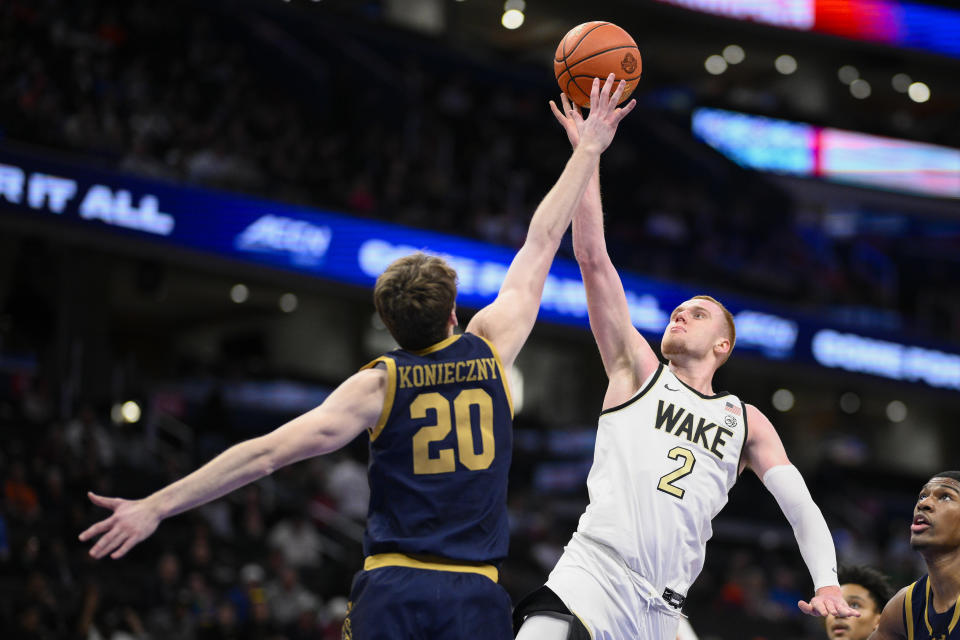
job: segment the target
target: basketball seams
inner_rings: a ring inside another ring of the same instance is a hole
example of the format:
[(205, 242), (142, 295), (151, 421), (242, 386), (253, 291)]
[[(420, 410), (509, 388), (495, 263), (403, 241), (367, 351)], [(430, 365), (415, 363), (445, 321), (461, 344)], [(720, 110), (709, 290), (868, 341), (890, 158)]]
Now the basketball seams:
[[(584, 89), (579, 83), (579, 78), (587, 78), (592, 82), (597, 73), (587, 73), (575, 74), (574, 71), (606, 66), (607, 58), (601, 58), (590, 63), (592, 59), (614, 52), (609, 58), (613, 66), (612, 59), (617, 56), (622, 57), (635, 53), (639, 62), (640, 58), (639, 49), (628, 33), (616, 24), (605, 21), (597, 21), (579, 35), (574, 42), (569, 33), (561, 40), (554, 57), (554, 69), (556, 78), (563, 91), (576, 103), (589, 108), (590, 96), (590, 88)], [(572, 63), (569, 60), (589, 37), (594, 44), (588, 43), (587, 56)], [(603, 27), (613, 27), (613, 33), (594, 35), (591, 39), (590, 35)], [(642, 72), (630, 77), (617, 79), (626, 81), (633, 86), (640, 77)], [(596, 46), (601, 43), (615, 45), (601, 51), (596, 51)], [(582, 96), (574, 100), (573, 98), (578, 91)], [(580, 65), (584, 61), (587, 65)], [(617, 68), (616, 73), (621, 73)], [(571, 83), (576, 90), (571, 88)]]
[(609, 22), (601, 22), (583, 33), (571, 50), (567, 53), (566, 49), (566, 45), (564, 42), (564, 61), (566, 64), (566, 59), (575, 52), (582, 42), (586, 39), (589, 34), (598, 29), (605, 26), (616, 26)]
[[(643, 75), (641, 74), (634, 76), (630, 77), (618, 78), (615, 79), (615, 84), (617, 84), (621, 81), (630, 82), (637, 80)], [(570, 74), (572, 80), (580, 78), (589, 78), (591, 81), (597, 77), (590, 74)]]
[[(586, 98), (588, 102), (590, 98), (590, 95), (584, 92), (582, 88), (575, 81), (574, 77), (568, 73), (570, 77), (566, 85), (564, 92), (565, 93), (572, 98), (572, 94), (569, 89), (571, 83), (582, 94), (587, 97)], [(584, 76), (578, 76), (581, 77), (586, 77)]]
[[(569, 53), (566, 50), (566, 37), (562, 44), (564, 51), (563, 64), (566, 72), (570, 78), (570, 81), (573, 81), (573, 74), (567, 61), (569, 56), (572, 55), (588, 35), (601, 27), (613, 24), (608, 22), (601, 22), (601, 23), (592, 27), (584, 33), (580, 37)], [(579, 84), (574, 82), (574, 86), (585, 95), (588, 104), (590, 100), (590, 94), (583, 91)], [(566, 88), (569, 89), (569, 81)]]
[(595, 53), (581, 59), (570, 65), (565, 64), (567, 72), (570, 72), (570, 70), (583, 62), (612, 51), (623, 49), (633, 49), (637, 51), (637, 55), (639, 56), (639, 51), (635, 45), (623, 45), (619, 46), (613, 47)]

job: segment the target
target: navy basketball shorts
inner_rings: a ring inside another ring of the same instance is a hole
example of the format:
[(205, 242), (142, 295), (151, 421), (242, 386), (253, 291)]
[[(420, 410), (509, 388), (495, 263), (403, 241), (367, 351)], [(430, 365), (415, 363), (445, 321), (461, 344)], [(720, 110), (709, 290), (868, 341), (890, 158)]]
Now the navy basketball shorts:
[(354, 579), (347, 616), (344, 622), (342, 640), (512, 640), (511, 599), (503, 587), (482, 574), (388, 566), (359, 572)]

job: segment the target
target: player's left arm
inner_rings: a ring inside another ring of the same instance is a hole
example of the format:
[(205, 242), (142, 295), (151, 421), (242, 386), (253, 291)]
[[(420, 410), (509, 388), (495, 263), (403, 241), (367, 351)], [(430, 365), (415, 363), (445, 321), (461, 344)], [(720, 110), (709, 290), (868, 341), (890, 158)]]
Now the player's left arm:
[(799, 471), (791, 464), (780, 438), (769, 419), (753, 405), (747, 405), (747, 420), (749, 431), (742, 463), (753, 470), (772, 494), (792, 527), (802, 556), (813, 580), (816, 593), (809, 603), (801, 601), (797, 604), (804, 613), (814, 616), (859, 617), (860, 613), (847, 605), (841, 594), (837, 577), (836, 553), (831, 534), (820, 510), (815, 504)]
[(81, 542), (99, 538), (89, 552), (92, 557), (101, 558), (108, 554), (115, 559), (122, 557), (137, 544), (153, 534), (162, 520), (218, 498), (240, 487), (263, 477), (284, 466), (341, 448), (364, 430), (375, 425), (384, 405), (388, 376), (382, 369), (372, 368), (358, 372), (334, 390), (321, 405), (269, 433), (234, 445), (195, 471), (144, 499), (132, 500), (88, 494), (92, 502), (113, 512), (110, 516), (96, 523), (79, 535)]
[(525, 242), (511, 263), (496, 299), (474, 316), (467, 328), (471, 332), (489, 339), (497, 349), (504, 367), (510, 367), (535, 323), (546, 278), (557, 250), (590, 178), (597, 168), (600, 155), (612, 141), (619, 123), (635, 107), (635, 100), (620, 109), (616, 106), (627, 84), (622, 81), (615, 86), (612, 72), (601, 89), (599, 81), (595, 79), (591, 94), (592, 109), (582, 128), (580, 139), (560, 177), (537, 208), (531, 221)]

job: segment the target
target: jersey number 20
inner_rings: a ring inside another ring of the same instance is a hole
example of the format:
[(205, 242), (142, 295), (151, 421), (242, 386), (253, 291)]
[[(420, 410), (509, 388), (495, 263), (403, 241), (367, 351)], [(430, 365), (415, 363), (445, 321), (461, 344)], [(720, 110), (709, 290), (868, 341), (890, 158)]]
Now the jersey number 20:
[[(464, 389), (450, 402), (440, 394), (435, 392), (420, 394), (410, 405), (411, 419), (425, 418), (429, 409), (436, 411), (436, 424), (422, 427), (413, 437), (413, 465), (415, 474), (433, 474), (454, 472), (456, 468), (454, 448), (439, 449), (435, 457), (430, 456), (429, 443), (442, 441), (452, 429), (451, 410), (456, 423), (457, 455), (461, 464), (469, 470), (487, 469), (494, 459), (495, 451), (493, 424), (493, 404), (490, 395), (481, 388)], [(478, 409), (481, 443), (479, 452), (475, 451), (473, 427), (471, 423), (471, 408), (475, 405)]]
[(685, 493), (685, 489), (678, 487), (672, 483), (690, 474), (694, 468), (695, 462), (694, 454), (688, 449), (678, 446), (670, 450), (667, 455), (669, 459), (676, 460), (682, 459), (683, 463), (681, 467), (661, 477), (657, 489), (678, 498), (682, 499)]

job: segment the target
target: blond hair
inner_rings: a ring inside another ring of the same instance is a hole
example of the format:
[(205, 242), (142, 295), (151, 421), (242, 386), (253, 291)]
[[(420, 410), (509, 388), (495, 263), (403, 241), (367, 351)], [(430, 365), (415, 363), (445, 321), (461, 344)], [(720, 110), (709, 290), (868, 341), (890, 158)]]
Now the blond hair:
[(719, 301), (713, 297), (708, 295), (696, 295), (691, 299), (700, 299), (709, 301), (719, 306), (722, 311), (728, 330), (728, 337), (730, 341), (730, 348), (727, 353), (723, 355), (718, 366), (724, 364), (732, 352), (736, 342), (736, 331), (734, 318), (730, 311)]
[(457, 289), (457, 273), (442, 259), (419, 252), (394, 260), (378, 278), (374, 288), (374, 303), (378, 313), (393, 337), (402, 348), (410, 350), (422, 349), (447, 338), (447, 321), (454, 306)]

